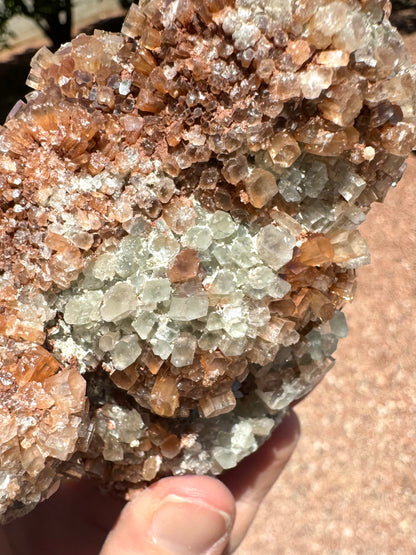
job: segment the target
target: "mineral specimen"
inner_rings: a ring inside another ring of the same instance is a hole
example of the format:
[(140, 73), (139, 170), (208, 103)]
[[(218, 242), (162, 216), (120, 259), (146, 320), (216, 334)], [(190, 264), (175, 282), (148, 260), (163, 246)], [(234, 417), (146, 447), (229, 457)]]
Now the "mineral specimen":
[(1, 269), (0, 286), (0, 517), (5, 521), (29, 510), (55, 490), (63, 477), (91, 476), (121, 491), (169, 474), (196, 473), (219, 474), (256, 449), (269, 435), (290, 403), (310, 390), (332, 365), (337, 339), (347, 334), (342, 305), (354, 296), (355, 268), (370, 261), (367, 246), (357, 229), (373, 201), (382, 201), (388, 189), (399, 180), (415, 138), (414, 72), (400, 37), (388, 21), (389, 5), (382, 0), (148, 0), (132, 6), (120, 35), (98, 31), (92, 36), (80, 35), (53, 54), (43, 47), (33, 59), (28, 83), (36, 90), (14, 108), (0, 134)]

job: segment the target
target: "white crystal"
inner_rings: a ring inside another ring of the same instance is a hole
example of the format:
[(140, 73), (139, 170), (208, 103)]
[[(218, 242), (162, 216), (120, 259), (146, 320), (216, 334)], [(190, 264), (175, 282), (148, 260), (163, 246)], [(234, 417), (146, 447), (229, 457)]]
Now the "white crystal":
[(77, 296), (69, 300), (66, 305), (64, 311), (64, 318), (67, 324), (72, 324), (81, 325), (100, 320), (100, 306), (103, 299), (103, 293), (100, 291), (86, 291), (81, 295)]
[(222, 239), (230, 236), (234, 232), (236, 228), (236, 224), (232, 218), (228, 213), (221, 211), (216, 211), (213, 215), (210, 221), (210, 225), (213, 236), (216, 239)]
[(277, 276), (276, 275), (273, 282), (267, 289), (267, 294), (274, 298), (279, 299), (283, 298), (286, 294), (290, 291), (291, 287), (290, 283), (284, 280)]
[(273, 225), (269, 224), (260, 230), (257, 236), (257, 245), (258, 253), (263, 262), (275, 270), (279, 269), (292, 259), (293, 249), (296, 244), (296, 239), (284, 230)]
[(93, 264), (92, 268), (92, 272), (93, 277), (102, 281), (108, 280), (113, 278), (115, 274), (116, 262), (116, 258), (114, 253), (108, 252), (104, 253), (97, 258)]
[(148, 247), (150, 252), (161, 266), (166, 265), (172, 260), (173, 260), (178, 253), (180, 248), (178, 241), (174, 238), (173, 234), (169, 232), (161, 233), (154, 231), (151, 235)]
[(178, 297), (173, 296), (171, 302), (168, 316), (175, 320), (189, 321), (204, 317), (208, 312), (209, 303), (207, 294), (200, 293), (193, 296), (187, 297)]
[(132, 321), (132, 326), (142, 340), (147, 339), (155, 324), (157, 320), (157, 316), (154, 313), (142, 311), (144, 312), (140, 312), (136, 319)]
[(217, 260), (219, 264), (224, 266), (225, 265), (229, 262), (230, 254), (230, 249), (224, 245), (219, 244), (221, 245), (217, 245), (213, 248), (212, 253)]
[(263, 289), (271, 285), (274, 281), (275, 277), (275, 273), (269, 267), (265, 266), (258, 266), (258, 267), (250, 269), (248, 276), (251, 287), (255, 289)]
[(266, 306), (260, 306), (258, 307), (252, 308), (249, 310), (248, 319), (249, 324), (255, 327), (262, 327), (268, 323), (270, 319), (270, 309)]
[(184, 244), (194, 249), (199, 251), (203, 251), (209, 248), (212, 242), (212, 234), (209, 228), (201, 226), (194, 226), (188, 230), (185, 236), (184, 240)]
[(139, 343), (138, 338), (135, 334), (132, 335), (124, 336), (117, 342), (111, 352), (111, 356), (114, 367), (118, 370), (122, 370), (131, 364), (138, 358), (142, 351), (141, 347)]
[(235, 339), (227, 335), (225, 335), (222, 339), (219, 346), (222, 353), (226, 356), (237, 356), (241, 355), (244, 351), (247, 343), (246, 337), (237, 338)]
[(235, 289), (236, 281), (235, 274), (229, 270), (219, 270), (216, 274), (214, 279), (210, 286), (210, 292), (214, 294), (222, 295), (231, 293)]
[(141, 238), (137, 237), (127, 236), (121, 240), (117, 250), (115, 254), (116, 258), (116, 271), (119, 276), (123, 278), (128, 277), (136, 271), (139, 265), (139, 260), (143, 253), (143, 244)]
[(233, 425), (231, 432), (231, 447), (238, 452), (246, 454), (255, 450), (257, 445), (250, 422), (246, 421), (241, 421)]
[(214, 458), (223, 469), (229, 469), (235, 467), (237, 463), (237, 457), (235, 453), (231, 449), (222, 447), (215, 447), (212, 452)]
[(101, 316), (104, 321), (110, 322), (119, 320), (131, 314), (136, 309), (138, 301), (136, 294), (132, 286), (125, 282), (118, 282), (105, 293), (101, 309)]
[(164, 301), (169, 300), (171, 292), (170, 280), (166, 278), (154, 278), (156, 279), (151, 279), (145, 282), (143, 290), (142, 297), (144, 303), (156, 303)]
[(179, 329), (175, 327), (173, 323), (170, 323), (169, 319), (165, 317), (161, 319), (154, 336), (157, 340), (158, 339), (165, 341), (169, 343), (173, 341), (179, 334)]
[(151, 342), (152, 346), (152, 350), (154, 354), (164, 360), (167, 360), (170, 355), (172, 352), (172, 345), (169, 343), (163, 340), (152, 340)]
[(113, 332), (108, 332), (101, 336), (99, 340), (99, 347), (102, 351), (106, 352), (112, 350), (119, 339), (120, 337), (120, 333), (118, 330)]
[(192, 364), (194, 357), (196, 346), (196, 338), (189, 334), (183, 334), (176, 339), (173, 345), (173, 349), (171, 357), (171, 362), (173, 366), (178, 367), (183, 367)]
[(244, 268), (248, 268), (260, 262), (260, 261), (253, 250), (254, 246), (252, 238), (248, 236), (244, 237), (236, 237), (231, 244), (230, 253), (231, 258), (235, 261), (237, 265)]

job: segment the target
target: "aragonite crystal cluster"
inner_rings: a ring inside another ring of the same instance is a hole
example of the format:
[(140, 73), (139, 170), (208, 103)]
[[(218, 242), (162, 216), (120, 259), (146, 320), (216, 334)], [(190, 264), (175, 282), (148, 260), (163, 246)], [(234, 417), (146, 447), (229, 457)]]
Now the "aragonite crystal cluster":
[(367, 246), (357, 229), (374, 201), (382, 201), (388, 189), (399, 180), (415, 137), (415, 73), (399, 36), (388, 21), (389, 5), (382, 0), (144, 0), (129, 11), (120, 35), (98, 31), (92, 36), (80, 35), (53, 54), (44, 48), (34, 57), (28, 83), (36, 90), (14, 108), (0, 134), (1, 277), (0, 290), (0, 514), (4, 521), (28, 511), (57, 488), (60, 478), (90, 476), (122, 492), (165, 475), (191, 473), (219, 474), (256, 449), (269, 435), (290, 403), (308, 392), (331, 366), (337, 342), (347, 331), (341, 307), (354, 296), (355, 268), (370, 261)]

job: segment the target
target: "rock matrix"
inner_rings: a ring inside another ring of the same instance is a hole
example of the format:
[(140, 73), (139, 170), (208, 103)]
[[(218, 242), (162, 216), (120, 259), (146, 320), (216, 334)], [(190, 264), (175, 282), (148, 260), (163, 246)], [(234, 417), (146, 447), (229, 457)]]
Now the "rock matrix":
[(145, 0), (131, 7), (120, 35), (96, 31), (93, 36), (80, 35), (53, 54), (43, 47), (34, 58), (28, 82), (35, 91), (17, 104), (0, 132), (0, 517), (4, 521), (26, 512), (57, 489), (61, 478), (88, 476), (123, 492), (163, 476), (187, 473), (218, 474), (254, 451), (271, 433), (289, 404), (309, 391), (333, 364), (332, 352), (347, 330), (341, 307), (354, 297), (356, 267), (369, 262), (368, 247), (357, 229), (373, 202), (380, 202), (400, 178), (415, 139), (415, 74), (398, 33), (388, 22), (389, 5), (381, 0), (332, 0)]

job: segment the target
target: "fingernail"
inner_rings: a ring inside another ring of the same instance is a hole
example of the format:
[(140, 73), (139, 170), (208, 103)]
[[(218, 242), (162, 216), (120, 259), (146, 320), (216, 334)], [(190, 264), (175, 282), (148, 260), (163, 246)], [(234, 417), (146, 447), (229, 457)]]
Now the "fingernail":
[(211, 551), (226, 535), (230, 528), (231, 520), (229, 515), (207, 504), (193, 502), (174, 495), (169, 495), (155, 513), (152, 519), (152, 535), (155, 543), (173, 555), (208, 555)]

